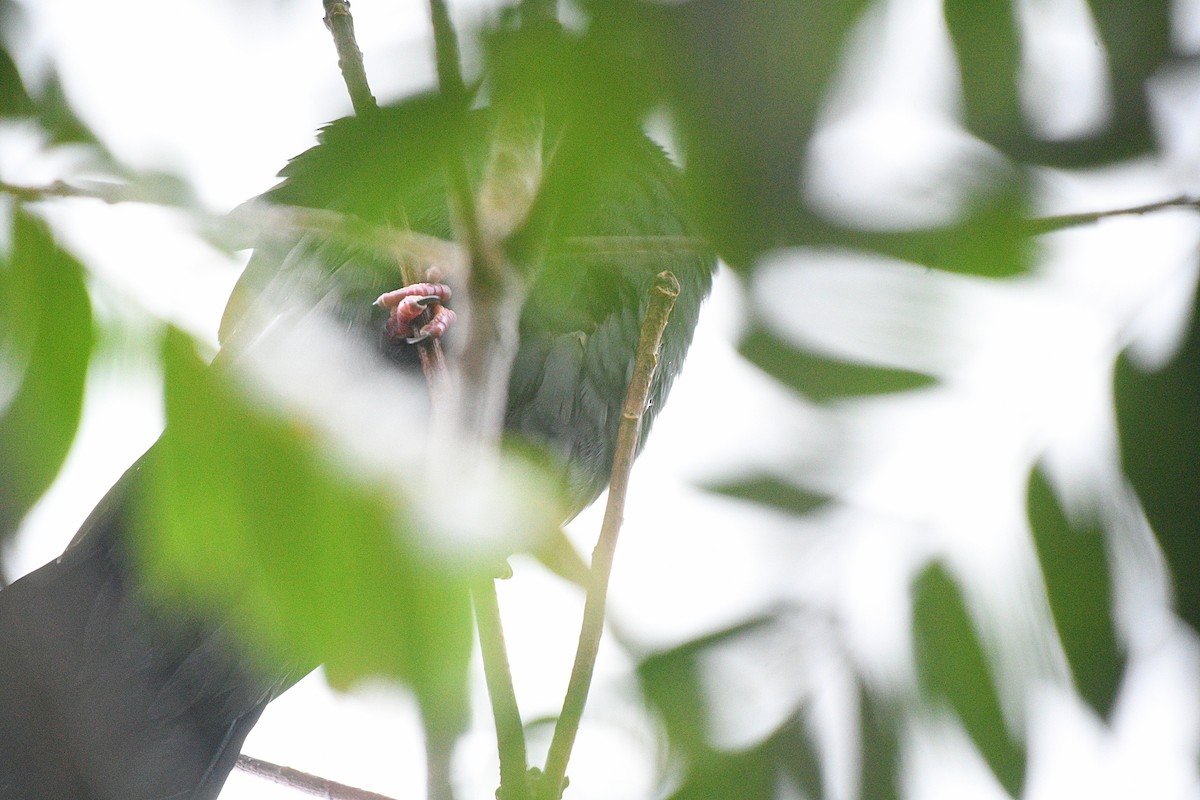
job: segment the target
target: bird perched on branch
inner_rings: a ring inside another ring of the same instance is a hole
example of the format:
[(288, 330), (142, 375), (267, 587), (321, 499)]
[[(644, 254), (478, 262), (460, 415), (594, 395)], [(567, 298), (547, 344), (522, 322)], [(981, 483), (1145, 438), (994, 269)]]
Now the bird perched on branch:
[[(246, 657), (244, 645), (222, 619), (162, 608), (149, 595), (136, 565), (133, 504), (155, 462), (151, 456), (133, 467), (102, 502), (61, 557), (0, 591), (0, 799), (10, 800), (211, 800), (217, 796), (246, 736), (268, 702), (309, 667), (265, 672)], [(650, 286), (660, 271), (672, 270), (682, 286), (661, 350), (645, 427), (661, 407), (691, 340), (700, 305), (709, 288), (716, 259), (692, 242), (696, 234), (684, 215), (679, 175), (662, 151), (633, 126), (577, 134), (567, 125), (545, 137), (545, 169), (532, 204), (507, 242), (529, 280), (505, 403), (505, 433), (543, 448), (565, 486), (571, 515), (595, 499), (607, 483), (619, 419)], [(351, 233), (310, 226), (301, 212), (295, 224), (266, 234), (232, 296), (221, 331), (226, 344), (243, 338), (250, 319), (258, 319), (265, 299), (319, 304), (365, 349), (384, 355), (390, 368), (410, 370), (416, 361), (414, 338), (457, 335), (448, 311), (464, 291), (455, 267), (440, 256), (453, 253), (455, 211), (446, 179), (448, 159), (461, 158), (473, 186), (483, 181), (495, 117), (487, 112), (452, 115), (434, 98), (417, 98), (366, 116), (336, 121), (322, 132), (319, 144), (287, 165), (282, 183), (262, 199), (274, 208), (321, 210)], [(354, 236), (353, 231), (389, 231), (431, 250), (404, 254)], [(399, 261), (412, 257), (412, 266), (441, 270), (429, 286), (403, 291)], [(433, 311), (433, 322), (416, 321), (417, 312)]]

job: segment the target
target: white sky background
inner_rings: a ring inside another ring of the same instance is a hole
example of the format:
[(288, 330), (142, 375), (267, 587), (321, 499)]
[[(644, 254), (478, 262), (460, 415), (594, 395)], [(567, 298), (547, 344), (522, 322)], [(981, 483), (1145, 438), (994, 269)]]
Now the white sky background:
[[(904, 682), (908, 634), (904, 595), (911, 569), (932, 553), (945, 553), (999, 620), (991, 630), (1009, 683), (1031, 670), (1042, 679), (1009, 710), (1031, 720), (1030, 798), (1200, 798), (1194, 767), (1200, 727), (1195, 646), (1172, 629), (1161, 609), (1153, 563), (1134, 564), (1121, 596), (1135, 656), (1112, 726), (1106, 729), (1063, 687), (1061, 656), (1033, 634), (1046, 609), (1029, 584), (1033, 556), (1022, 532), (1025, 467), (1047, 445), (1054, 465), (1083, 478), (1067, 487), (1077, 502), (1106, 485), (1111, 432), (1107, 371), (1113, 346), (1135, 337), (1148, 355), (1160, 357), (1191, 295), (1200, 225), (1190, 213), (1170, 212), (1044, 237), (1038, 275), (1002, 287), (848, 253), (804, 251), (775, 254), (750, 289), (724, 274), (704, 314), (692, 357), (635, 473), (614, 578), (612, 612), (627, 633), (650, 646), (674, 644), (779, 601), (801, 602), (836, 613), (854, 656), (885, 685)], [(60, 67), (72, 103), (121, 159), (138, 167), (180, 170), (220, 213), (271, 186), (285, 160), (311, 145), (319, 125), (350, 111), (319, 4), (182, 0), (123, 8), (82, 0), (40, 0), (29, 4), (30, 36)], [(827, 214), (883, 227), (946, 222), (998, 157), (953, 124), (958, 92), (936, 0), (889, 0), (867, 16), (811, 154), (810, 196)], [(72, 201), (45, 208), (62, 237), (94, 267), (101, 313), (124, 316), (135, 329), (152, 315), (173, 319), (213, 344), (222, 306), (241, 265), (198, 241), (181, 215), (159, 209)], [(423, 794), (423, 760), (411, 705), (400, 690), (381, 688), (335, 697), (316, 676), (271, 704), (245, 752), (404, 799)], [(63, 478), (37, 510), (7, 562), (19, 575), (54, 557), (105, 490), (157, 435), (161, 422), (157, 379), (129, 341), (113, 344), (95, 367), (84, 428)], [(933, 371), (947, 380), (928, 392), (825, 409), (806, 406), (737, 359), (734, 349), (743, 308), (752, 303), (786, 336), (840, 354)], [(1200, 75), (1172, 75), (1154, 86), (1167, 151), (1163, 159), (1086, 176), (1047, 173), (1041, 200), (1046, 214), (1117, 207), (1200, 191)], [(1039, 35), (1028, 44), (1026, 110), (1047, 135), (1074, 135), (1104, 120), (1103, 56), (1088, 31), (1082, 0), (1025, 0), (1019, 4)], [(641, 798), (652, 794), (661, 745), (632, 698), (627, 657), (609, 647), (572, 762), (570, 798)], [(516, 579), (500, 586), (518, 690), (526, 718), (556, 713), (566, 681), (581, 605), (578, 595), (518, 560)], [(810, 693), (818, 714), (838, 718), (844, 697), (837, 670), (798, 670), (826, 657), (819, 643), (798, 653), (765, 641), (763, 657), (751, 663), (715, 660), (712, 679), (724, 692), (715, 739), (730, 746), (750, 744)], [(372, 87), (382, 102), (433, 84), (424, 1), (358, 0), (352, 10)], [(843, 508), (800, 522), (701, 494), (690, 483), (726, 470), (730, 454), (790, 476), (815, 472), (851, 479)], [(916, 798), (993, 798), (1001, 792), (963, 747), (962, 734), (936, 718), (917, 728), (908, 777)], [(461, 751), (462, 798), (490, 797), (495, 785), (495, 755), (481, 690), (481, 721)], [(63, 162), (40, 157), (27, 136), (9, 131), (0, 140), (0, 178), (37, 185), (61, 176)], [(235, 772), (222, 800), (297, 796)], [(1180, 43), (1200, 46), (1200, 2), (1179, 2)], [(594, 508), (572, 528), (586, 552), (600, 523)], [(822, 726), (831, 757), (845, 759), (847, 733)], [(479, 19), (489, 3), (451, 3), (461, 23)], [(849, 797), (853, 782), (835, 770), (829, 787), (835, 797)]]

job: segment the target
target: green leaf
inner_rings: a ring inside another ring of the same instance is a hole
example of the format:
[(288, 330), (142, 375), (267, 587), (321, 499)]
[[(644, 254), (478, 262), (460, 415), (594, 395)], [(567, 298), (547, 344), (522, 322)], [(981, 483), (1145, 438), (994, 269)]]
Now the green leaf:
[(778, 477), (764, 474), (758, 474), (728, 481), (709, 484), (703, 487), (708, 491), (771, 507), (790, 514), (801, 515), (809, 513), (825, 505), (829, 500), (828, 496), (808, 491)]
[(76, 144), (91, 145), (108, 163), (114, 163), (115, 159), (106, 149), (92, 130), (78, 115), (67, 96), (57, 73), (52, 71), (45, 78), (40, 94), (36, 99), (35, 104), (40, 123), (50, 135), (53, 144)]
[(33, 104), (24, 86), (19, 72), (9, 52), (0, 45), (0, 118), (11, 117), (23, 117), (29, 115), (33, 109)]
[(893, 231), (873, 231), (841, 226), (804, 212), (795, 215), (787, 231), (791, 243), (802, 246), (825, 247), (871, 252), (946, 272), (979, 277), (1003, 279), (1027, 274), (1032, 267), (1035, 250), (1034, 231), (1029, 221), (1029, 184), (1018, 175), (995, 175), (992, 184), (983, 187), (967, 202), (960, 219), (951, 224), (930, 228)]
[(936, 378), (907, 370), (848, 362), (799, 349), (761, 326), (754, 326), (743, 339), (738, 349), (746, 359), (788, 387), (818, 402), (823, 402), (848, 397), (885, 394), (924, 388), (935, 384)]
[(764, 614), (648, 657), (638, 666), (638, 675), (648, 701), (658, 712), (667, 730), (671, 745), (686, 755), (687, 771), (680, 787), (671, 797), (677, 800), (723, 800), (727, 798), (775, 798), (782, 780), (788, 782), (807, 796), (819, 797), (821, 784), (821, 762), (807, 731), (803, 708), (798, 709), (762, 741), (746, 749), (730, 751), (713, 748), (708, 741), (710, 701), (706, 693), (701, 674), (703, 657), (715, 648), (737, 648), (741, 638), (775, 622), (776, 616)]
[(1172, 17), (1174, 13), (1172, 0), (1087, 0), (1098, 32), (1107, 52), (1112, 103), (1110, 123), (1102, 134), (1076, 148), (1086, 159), (1070, 166), (1091, 165), (1131, 158), (1157, 149), (1157, 136), (1148, 101), (1147, 83), (1173, 55)]
[(1174, 579), (1178, 614), (1195, 629), (1200, 631), (1200, 558), (1195, 557), (1200, 536), (1200, 494), (1195, 490), (1200, 483), (1200, 317), (1196, 309), (1179, 351), (1165, 367), (1151, 374), (1140, 371), (1124, 353), (1118, 360), (1115, 371), (1115, 399), (1123, 469), (1136, 490), (1149, 521), (1158, 538)]
[(652, 68), (664, 75), (670, 105), (681, 130), (688, 179), (706, 234), (727, 262), (737, 268), (748, 267), (759, 254), (785, 241), (791, 222), (803, 212), (802, 178), (808, 142), (831, 79), (841, 61), (845, 39), (867, 4), (861, 0), (799, 4), (791, 0), (759, 0), (750, 4), (703, 0), (696, 2), (655, 5), (660, 13), (655, 26), (647, 26), (658, 38), (650, 52)]
[(52, 483), (68, 454), (80, 421), (86, 375), (94, 341), (92, 314), (81, 263), (57, 245), (46, 224), (18, 208), (13, 212), (11, 250), (1, 272), (3, 293), (0, 297), (0, 360), (0, 377), (11, 371), (19, 384), (0, 415), (0, 539), (12, 533), (26, 513)]
[(638, 665), (638, 675), (649, 704), (657, 709), (665, 725), (672, 744), (687, 753), (703, 753), (709, 749), (706, 738), (708, 719), (707, 705), (699, 673), (699, 660), (706, 650), (735, 642), (739, 637), (757, 630), (774, 621), (772, 616), (759, 616), (647, 657)]
[(1037, 469), (1031, 475), (1028, 492), (1028, 513), (1051, 609), (1077, 689), (1090, 706), (1105, 718), (1111, 710), (1123, 670), (1123, 658), (1116, 638), (1113, 618), (1111, 577), (1103, 533), (1098, 530), (1078, 530), (1071, 526), (1043, 473)]
[(1088, 0), (1100, 42), (1106, 50), (1112, 108), (1104, 128), (1075, 139), (1044, 140), (1031, 133), (1023, 122), (1018, 93), (1021, 53), (1020, 30), (1011, 0), (944, 0), (944, 13), (959, 65), (967, 127), (1016, 161), (1067, 168), (1096, 167), (1153, 152), (1157, 145), (1145, 86), (1172, 55), (1171, 28), (1171, 4), (1169, 0)]
[(791, 792), (808, 797), (820, 797), (820, 763), (806, 730), (802, 715), (796, 714), (762, 742), (750, 748), (734, 752), (709, 752), (694, 760), (681, 787), (670, 796), (674, 800), (775, 800), (780, 794), (781, 782), (791, 783)]
[(860, 684), (859, 692), (861, 785), (859, 796), (871, 800), (894, 800), (899, 797), (898, 788), (901, 776), (898, 734), (898, 723), (895, 712), (885, 704), (883, 700), (873, 696)]
[(1026, 187), (1019, 181), (1005, 181), (974, 197), (962, 220), (947, 228), (866, 237), (865, 243), (880, 252), (943, 271), (988, 278), (1009, 278), (1027, 273), (1032, 265), (1033, 243), (1028, 231)]
[(1025, 756), (1023, 746), (1009, 735), (1003, 715), (993, 675), (958, 587), (941, 565), (931, 565), (915, 580), (913, 618), (917, 668), (922, 690), (930, 701), (947, 703), (954, 712), (1001, 784), (1013, 796), (1019, 796), (1024, 782)]
[(708, 744), (708, 701), (701, 678), (701, 659), (706, 652), (717, 647), (736, 647), (739, 638), (772, 622), (771, 616), (750, 619), (647, 658), (638, 666), (638, 674), (648, 701), (658, 712), (666, 727), (671, 745), (686, 755), (688, 767), (680, 787), (671, 797), (675, 800), (722, 800), (730, 798), (775, 798), (781, 777), (786, 776), (809, 796), (818, 796), (820, 784), (820, 762), (804, 727), (802, 711), (797, 711), (767, 738), (753, 747), (733, 752), (715, 749)]
[(373, 674), (400, 679), (412, 686), (430, 719), (452, 727), (465, 719), (467, 666), (471, 645), (471, 618), (465, 577), (424, 553), (402, 525), (398, 498), (337, 472), (305, 427), (250, 405), (224, 373), (205, 367), (184, 335), (172, 330), (166, 338), (164, 352), (168, 427), (150, 464), (142, 545), (150, 575), (166, 596), (205, 604), (225, 615), (270, 662), (324, 663), (330, 679), (340, 686)]
[(958, 62), (967, 128), (989, 142), (1009, 140), (1019, 136), (1023, 126), (1017, 88), (1020, 65), (1020, 51), (1012, 0), (944, 0), (944, 15)]

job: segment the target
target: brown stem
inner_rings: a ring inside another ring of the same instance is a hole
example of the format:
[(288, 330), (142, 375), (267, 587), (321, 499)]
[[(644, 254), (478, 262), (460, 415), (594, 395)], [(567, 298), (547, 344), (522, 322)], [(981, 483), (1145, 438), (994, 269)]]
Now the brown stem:
[(237, 768), (243, 771), (327, 800), (393, 800), (387, 796), (349, 786), (291, 768), (274, 764), (244, 755), (239, 755), (236, 764)]
[(652, 290), (648, 310), (642, 325), (632, 373), (619, 424), (607, 504), (601, 532), (592, 556), (591, 572), (577, 652), (563, 706), (555, 728), (537, 800), (559, 800), (563, 789), (566, 770), (587, 699), (603, 629), (608, 585), (624, 508), (629, 479), (663, 334), (679, 291), (678, 281), (670, 271), (661, 272)]
[(338, 56), (338, 65), (349, 93), (355, 114), (361, 116), (377, 108), (376, 100), (370, 90), (363, 61), (363, 55), (356, 42), (349, 1), (323, 0), (325, 12), (324, 23), (332, 34)]

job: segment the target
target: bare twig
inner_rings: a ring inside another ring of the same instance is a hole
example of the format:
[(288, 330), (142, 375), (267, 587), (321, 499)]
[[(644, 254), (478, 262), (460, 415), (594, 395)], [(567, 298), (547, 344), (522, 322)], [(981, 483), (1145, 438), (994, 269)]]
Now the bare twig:
[(587, 699), (603, 629), (608, 585), (624, 508), (630, 474), (663, 334), (679, 291), (678, 281), (670, 271), (661, 272), (652, 290), (648, 310), (642, 326), (631, 379), (626, 395), (618, 431), (607, 504), (601, 532), (592, 556), (591, 574), (585, 602), (584, 614), (575, 661), (561, 712), (556, 724), (537, 800), (560, 800), (567, 766)]
[(332, 34), (338, 55), (338, 65), (349, 93), (355, 114), (363, 115), (377, 108), (376, 101), (370, 90), (363, 62), (363, 55), (357, 44), (348, 0), (323, 0), (325, 12), (324, 23)]
[(523, 724), (516, 699), (503, 632), (494, 580), (489, 578), (480, 581), (472, 590), (484, 669), (496, 729), (500, 768), (500, 790), (496, 795), (503, 800), (528, 800), (526, 777), (528, 766)]
[(1200, 210), (1200, 197), (1181, 195), (1176, 197), (1155, 202), (1135, 206), (1099, 211), (1029, 219), (1028, 227), (1032, 236), (1095, 223), (1111, 217), (1131, 215), (1141, 215), (1176, 208)]
[(342, 784), (288, 767), (281, 766), (241, 754), (237, 760), (237, 768), (243, 771), (326, 800), (393, 800), (387, 796)]
[(61, 180), (42, 186), (23, 186), (0, 181), (0, 194), (5, 194), (24, 202), (37, 202), (63, 198), (80, 198), (97, 200), (109, 204), (136, 202), (172, 207), (180, 206), (179, 202), (160, 192), (156, 193), (143, 184), (134, 184), (112, 181), (91, 181), (81, 185), (70, 184)]
[(52, 198), (71, 197), (86, 197), (101, 200), (107, 202), (114, 202), (104, 193), (87, 190), (71, 186), (61, 181), (45, 186), (20, 186), (0, 181), (0, 192), (25, 202), (36, 202)]

